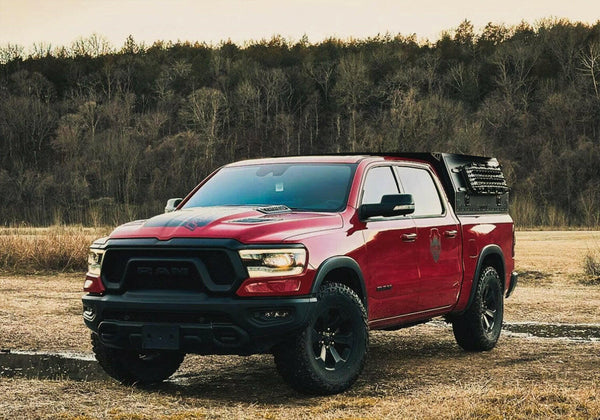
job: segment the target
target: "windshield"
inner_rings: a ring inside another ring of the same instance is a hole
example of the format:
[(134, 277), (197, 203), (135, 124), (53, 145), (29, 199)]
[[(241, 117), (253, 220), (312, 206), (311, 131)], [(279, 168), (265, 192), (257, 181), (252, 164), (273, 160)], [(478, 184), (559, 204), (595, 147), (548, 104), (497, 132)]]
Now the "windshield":
[(235, 167), (226, 167), (220, 170), (201, 187), (188, 201), (182, 208), (217, 206), (251, 206), (284, 205), (294, 210), (333, 212), (342, 210), (346, 206), (347, 198), (356, 165), (350, 164), (282, 164), (254, 165)]

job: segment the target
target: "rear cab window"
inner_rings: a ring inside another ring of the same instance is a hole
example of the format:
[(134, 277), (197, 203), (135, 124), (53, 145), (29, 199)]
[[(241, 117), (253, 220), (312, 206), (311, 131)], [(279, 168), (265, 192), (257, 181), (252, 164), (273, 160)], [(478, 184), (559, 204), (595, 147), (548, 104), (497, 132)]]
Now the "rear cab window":
[(395, 170), (401, 186), (402, 192), (408, 194), (412, 194), (415, 205), (415, 211), (412, 216), (419, 217), (423, 217), (440, 216), (444, 214), (445, 210), (440, 197), (439, 191), (434, 181), (430, 172), (424, 169), (406, 166), (394, 166)]

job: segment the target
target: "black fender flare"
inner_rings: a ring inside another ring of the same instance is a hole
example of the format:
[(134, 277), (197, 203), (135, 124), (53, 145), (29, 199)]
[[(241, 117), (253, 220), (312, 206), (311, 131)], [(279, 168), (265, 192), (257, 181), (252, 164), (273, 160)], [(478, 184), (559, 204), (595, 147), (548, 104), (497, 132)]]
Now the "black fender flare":
[(354, 272), (358, 279), (359, 286), (361, 290), (361, 296), (363, 303), (368, 312), (368, 297), (363, 274), (359, 265), (353, 258), (346, 256), (334, 256), (327, 259), (318, 267), (311, 290), (311, 294), (315, 295), (318, 291), (327, 275), (332, 271), (336, 269), (343, 268), (352, 270)]
[(502, 293), (504, 296), (505, 284), (506, 281), (505, 276), (506, 269), (505, 266), (505, 261), (504, 256), (502, 250), (499, 246), (494, 244), (491, 244), (486, 246), (481, 250), (474, 275), (470, 293), (469, 298), (465, 310), (469, 308), (472, 303), (478, 284), (484, 261), (487, 257), (491, 255), (495, 255), (499, 257), (502, 264), (502, 268), (500, 273), (497, 273), (500, 275), (502, 282)]

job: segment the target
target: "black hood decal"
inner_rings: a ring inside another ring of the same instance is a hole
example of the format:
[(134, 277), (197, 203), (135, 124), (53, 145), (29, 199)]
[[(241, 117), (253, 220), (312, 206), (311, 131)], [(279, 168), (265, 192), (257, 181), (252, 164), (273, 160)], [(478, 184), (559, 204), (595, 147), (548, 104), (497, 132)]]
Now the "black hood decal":
[(201, 207), (181, 210), (163, 214), (156, 216), (148, 220), (144, 223), (144, 227), (184, 227), (192, 231), (199, 227), (205, 226), (212, 222), (221, 218), (241, 213), (247, 212), (251, 209), (243, 207)]

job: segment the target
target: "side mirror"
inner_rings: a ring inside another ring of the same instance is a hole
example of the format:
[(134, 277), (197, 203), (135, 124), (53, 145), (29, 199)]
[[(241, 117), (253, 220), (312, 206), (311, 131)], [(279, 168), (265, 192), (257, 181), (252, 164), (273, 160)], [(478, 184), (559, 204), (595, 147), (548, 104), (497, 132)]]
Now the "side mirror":
[(377, 204), (363, 204), (360, 209), (360, 214), (362, 220), (378, 216), (383, 217), (389, 217), (412, 214), (415, 210), (414, 200), (412, 194), (394, 194), (392, 195), (384, 195), (382, 198), (381, 203)]
[(166, 214), (167, 213), (174, 211), (177, 207), (182, 201), (184, 199), (180, 198), (172, 198), (168, 200), (164, 210)]

